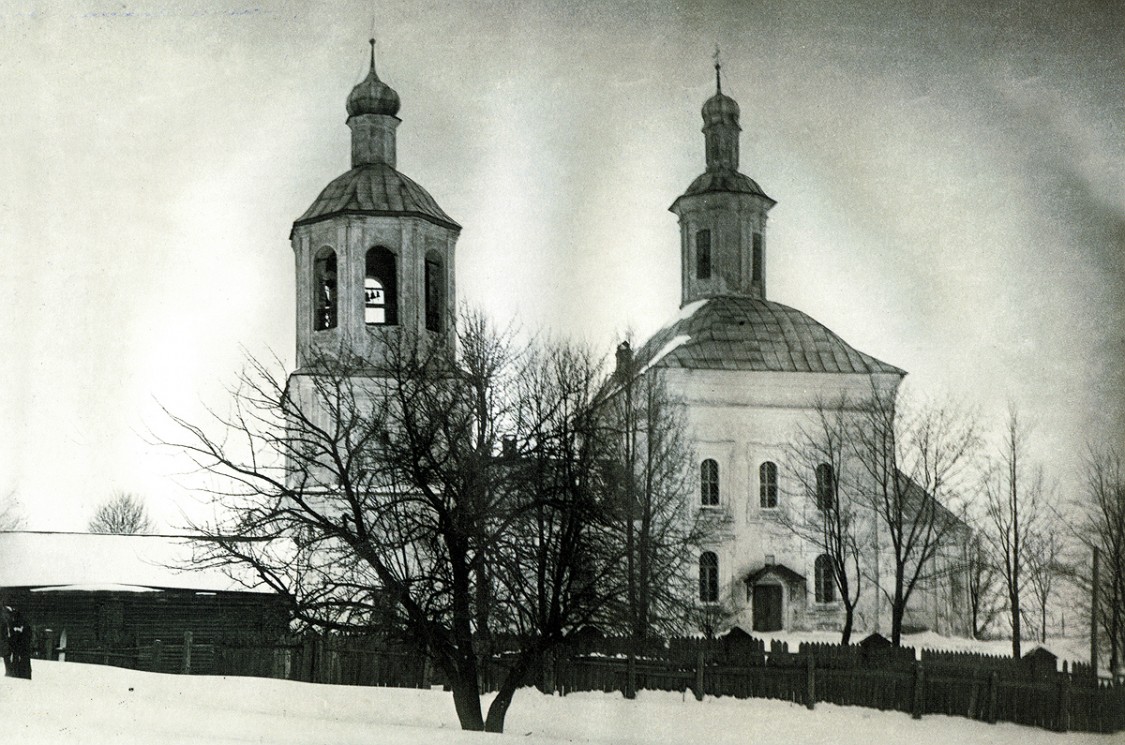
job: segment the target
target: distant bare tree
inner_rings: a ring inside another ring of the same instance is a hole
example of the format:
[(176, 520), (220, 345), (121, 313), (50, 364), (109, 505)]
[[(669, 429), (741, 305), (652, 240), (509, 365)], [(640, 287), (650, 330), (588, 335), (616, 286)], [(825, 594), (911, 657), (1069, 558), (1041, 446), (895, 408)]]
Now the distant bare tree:
[(980, 533), (975, 533), (968, 547), (967, 565), (968, 597), (970, 608), (971, 631), (974, 639), (983, 639), (992, 625), (1003, 612), (1003, 605), (1001, 601), (1001, 576), (989, 548), (989, 544)]
[(938, 560), (947, 541), (955, 539), (965, 528), (965, 523), (946, 503), (956, 498), (980, 441), (974, 419), (951, 405), (923, 405), (912, 408), (901, 406), (894, 390), (873, 389), (872, 395), (863, 405), (853, 438), (854, 454), (866, 473), (869, 502), (879, 531), (884, 533), (890, 550), (893, 575), (890, 587), (880, 588), (890, 601), (892, 643), (899, 646), (907, 606), (914, 591), (922, 584), (945, 579), (938, 575), (945, 570)]
[(1029, 538), (1030, 545), (1028, 568), (1029, 589), (1038, 611), (1039, 641), (1044, 644), (1047, 640), (1048, 616), (1048, 607), (1057, 588), (1056, 580), (1064, 574), (1062, 559), (1064, 548), (1061, 527), (1053, 518), (1054, 514), (1049, 512), (1041, 524)]
[(1089, 558), (1095, 548), (1099, 553), (1098, 611), (1093, 623), (1097, 624), (1103, 641), (1108, 644), (1110, 671), (1118, 671), (1125, 645), (1125, 466), (1119, 453), (1109, 450), (1091, 450), (1086, 463), (1087, 486), (1083, 494), (1075, 499), (1074, 509), (1078, 515), (1075, 534), (1086, 550), (1086, 556), (1072, 567), (1072, 580), (1089, 598), (1093, 592)]
[(98, 507), (88, 525), (89, 531), (93, 533), (114, 534), (140, 534), (152, 530), (152, 523), (142, 499), (133, 493), (125, 492), (116, 492), (113, 496)]
[(1033, 564), (1033, 537), (1046, 517), (1048, 508), (1044, 495), (1045, 486), (1042, 472), (1032, 469), (1027, 460), (1028, 430), (1014, 409), (1010, 409), (1001, 443), (995, 455), (987, 461), (982, 486), (985, 498), (986, 528), (984, 532), (1000, 572), (1006, 595), (1013, 657), (1021, 657), (1023, 601), (1030, 579), (1029, 569)]
[(0, 531), (18, 530), (23, 527), (25, 521), (21, 511), (19, 502), (16, 498), (14, 492), (12, 492), (0, 501)]
[[(844, 610), (841, 644), (849, 644), (862, 588), (864, 551), (871, 543), (869, 514), (861, 497), (865, 492), (858, 481), (857, 464), (852, 456), (852, 430), (856, 425), (856, 408), (843, 398), (831, 402), (817, 401), (810, 421), (802, 425), (797, 436), (787, 447), (786, 458), (792, 477), (789, 481), (797, 485), (797, 493), (783, 501), (778, 518), (793, 534), (827, 558), (833, 584)], [(815, 592), (821, 597), (827, 592), (819, 585)]]

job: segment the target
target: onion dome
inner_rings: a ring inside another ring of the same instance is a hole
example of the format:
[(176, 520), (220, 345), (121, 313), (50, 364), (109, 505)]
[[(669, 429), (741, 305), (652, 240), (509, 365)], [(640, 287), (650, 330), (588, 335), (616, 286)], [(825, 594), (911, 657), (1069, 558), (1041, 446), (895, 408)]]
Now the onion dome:
[(702, 115), (705, 125), (718, 124), (729, 124), (738, 125), (740, 113), (740, 107), (734, 99), (720, 92), (718, 92), (705, 102), (702, 108)]
[(715, 68), (716, 80), (716, 93), (703, 104), (702, 115), (705, 127), (717, 124), (730, 124), (737, 127), (739, 122), (740, 110), (739, 106), (734, 99), (722, 93), (721, 84), (721, 66), (716, 58)]
[(394, 116), (398, 113), (400, 106), (400, 100), (397, 92), (380, 80), (376, 72), (374, 54), (374, 39), (371, 39), (371, 63), (370, 70), (366, 78), (357, 85), (348, 96), (346, 106), (349, 117), (358, 116), (368, 114)]

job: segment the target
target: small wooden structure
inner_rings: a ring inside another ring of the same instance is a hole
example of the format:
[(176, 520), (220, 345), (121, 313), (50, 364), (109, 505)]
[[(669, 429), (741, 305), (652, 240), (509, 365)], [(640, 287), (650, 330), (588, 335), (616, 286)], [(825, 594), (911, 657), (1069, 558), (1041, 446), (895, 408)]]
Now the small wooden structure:
[(284, 597), (241, 582), (216, 569), (192, 570), (192, 538), (185, 536), (84, 534), (74, 533), (0, 532), (0, 601), (22, 611), (32, 628), (33, 658), (104, 664), (155, 671), (205, 674), (222, 672), (225, 649), (278, 644), (288, 631), (289, 617)]

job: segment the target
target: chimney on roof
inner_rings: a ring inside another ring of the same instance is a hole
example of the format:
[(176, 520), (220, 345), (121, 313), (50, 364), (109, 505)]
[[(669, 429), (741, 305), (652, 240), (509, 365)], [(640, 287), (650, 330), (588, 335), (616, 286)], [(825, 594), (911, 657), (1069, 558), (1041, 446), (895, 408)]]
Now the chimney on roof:
[(621, 382), (633, 376), (633, 353), (629, 341), (623, 341), (618, 346), (616, 352), (616, 363), (615, 376)]

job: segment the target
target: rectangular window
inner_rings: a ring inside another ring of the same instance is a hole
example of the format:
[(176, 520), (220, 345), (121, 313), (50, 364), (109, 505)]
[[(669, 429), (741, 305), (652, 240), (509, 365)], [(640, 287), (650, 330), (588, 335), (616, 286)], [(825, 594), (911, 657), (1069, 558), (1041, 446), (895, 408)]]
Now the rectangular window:
[(427, 330), (437, 332), (441, 331), (442, 283), (442, 266), (436, 262), (425, 261), (425, 325)]
[(710, 279), (711, 275), (711, 234), (710, 230), (703, 229), (696, 233), (696, 247), (697, 279)]
[(752, 282), (759, 283), (762, 281), (763, 273), (764, 249), (763, 244), (763, 235), (759, 232), (753, 233), (752, 256)]

